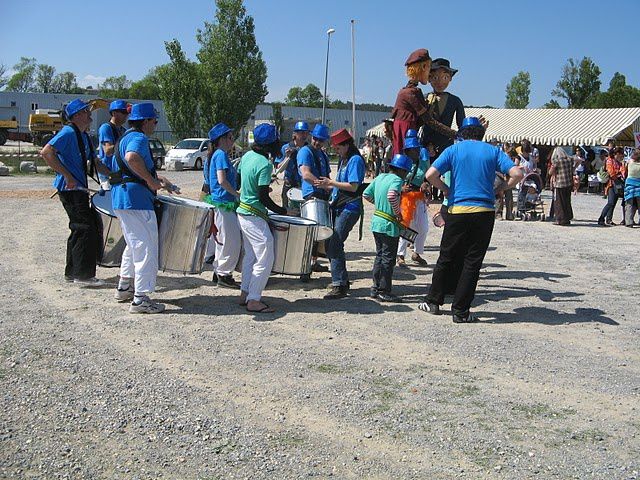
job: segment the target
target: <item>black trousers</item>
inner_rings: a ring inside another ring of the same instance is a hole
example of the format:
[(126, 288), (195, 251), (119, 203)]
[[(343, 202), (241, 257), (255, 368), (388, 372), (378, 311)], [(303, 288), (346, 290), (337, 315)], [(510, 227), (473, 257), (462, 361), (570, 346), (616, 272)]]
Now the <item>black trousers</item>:
[(60, 191), (58, 195), (69, 218), (69, 228), (71, 232), (67, 242), (65, 276), (70, 278), (87, 279), (95, 277), (98, 252), (100, 242), (98, 238), (98, 227), (96, 214), (90, 207), (88, 193), (79, 191)]
[(563, 225), (568, 225), (573, 218), (573, 212), (571, 204), (571, 200), (572, 186), (560, 188), (556, 187), (555, 189), (554, 214), (555, 221)]
[(451, 214), (447, 216), (440, 247), (440, 254), (434, 269), (430, 290), (426, 298), (428, 302), (440, 305), (444, 304), (444, 298), (448, 288), (451, 284), (451, 278), (456, 276), (460, 261), (462, 261), (462, 266), (457, 283), (452, 304), (452, 313), (462, 316), (466, 316), (473, 301), (481, 267), (490, 241), (495, 221), (495, 215), (494, 211), (477, 213)]
[(373, 267), (373, 288), (382, 293), (390, 293), (392, 286), (392, 279), (396, 258), (399, 241), (399, 237), (392, 237), (382, 233), (373, 232), (376, 245), (376, 255)]

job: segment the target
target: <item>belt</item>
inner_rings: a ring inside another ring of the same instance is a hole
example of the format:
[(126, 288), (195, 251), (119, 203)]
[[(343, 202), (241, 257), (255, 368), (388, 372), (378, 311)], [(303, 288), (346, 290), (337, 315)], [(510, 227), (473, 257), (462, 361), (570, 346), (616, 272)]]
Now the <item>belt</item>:
[(393, 223), (400, 228), (404, 228), (404, 227), (397, 219), (397, 218), (385, 212), (379, 210), (375, 210), (373, 214), (373, 215), (384, 219), (389, 221)]
[(261, 218), (266, 221), (268, 221), (268, 215), (252, 206), (243, 202), (239, 202), (239, 207), (244, 209), (248, 211), (252, 214)]

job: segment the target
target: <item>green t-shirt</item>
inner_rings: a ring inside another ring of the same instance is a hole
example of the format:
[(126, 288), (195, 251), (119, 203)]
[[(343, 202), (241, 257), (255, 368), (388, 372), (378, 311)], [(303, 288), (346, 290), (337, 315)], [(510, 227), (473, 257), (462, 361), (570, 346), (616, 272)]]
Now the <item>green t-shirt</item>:
[[(387, 197), (388, 191), (395, 191), (400, 194), (403, 182), (403, 179), (393, 173), (385, 173), (376, 177), (365, 190), (363, 195), (372, 198), (376, 209), (395, 217), (395, 214)], [(371, 231), (385, 234), (392, 237), (399, 237), (399, 228), (395, 223), (380, 217), (374, 215), (371, 220)]]
[[(241, 158), (238, 169), (241, 179), (240, 198), (240, 202), (249, 205), (267, 215), (267, 208), (259, 201), (259, 186), (269, 186), (271, 182), (271, 178), (273, 166), (267, 158), (253, 151), (249, 151)], [(236, 210), (239, 214), (252, 215), (250, 211), (240, 206)]]
[[(420, 187), (423, 183), (425, 174), (428, 169), (430, 165), (429, 160), (420, 158), (418, 163), (418, 167), (415, 176), (412, 178), (411, 183), (412, 185)], [(412, 174), (413, 168), (408, 174), (408, 176)]]

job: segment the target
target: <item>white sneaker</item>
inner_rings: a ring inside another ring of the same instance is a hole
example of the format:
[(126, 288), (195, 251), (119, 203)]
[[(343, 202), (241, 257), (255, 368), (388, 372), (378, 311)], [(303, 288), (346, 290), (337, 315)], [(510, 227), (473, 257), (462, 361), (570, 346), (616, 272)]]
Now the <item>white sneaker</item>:
[(129, 309), (129, 313), (135, 314), (140, 313), (153, 314), (162, 313), (165, 309), (165, 305), (153, 301), (147, 298), (139, 304), (132, 303)]
[(117, 288), (114, 297), (118, 302), (125, 302), (133, 300), (134, 296), (134, 289), (133, 285), (130, 284), (128, 288), (127, 289), (123, 289)]
[(105, 285), (105, 282), (95, 277), (91, 277), (93, 278), (85, 279), (79, 279), (77, 278), (72, 282), (82, 288), (91, 288), (100, 287)]

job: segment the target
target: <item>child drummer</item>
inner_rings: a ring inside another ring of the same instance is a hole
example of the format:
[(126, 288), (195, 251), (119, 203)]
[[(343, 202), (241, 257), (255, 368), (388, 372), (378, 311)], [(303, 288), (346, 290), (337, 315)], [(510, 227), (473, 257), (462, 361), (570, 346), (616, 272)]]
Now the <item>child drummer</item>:
[(364, 199), (375, 205), (375, 209), (371, 223), (371, 229), (373, 233), (376, 245), (376, 255), (373, 267), (373, 285), (371, 289), (371, 297), (384, 302), (401, 302), (400, 298), (391, 293), (393, 272), (396, 260), (402, 216), (400, 206), (400, 197), (404, 179), (413, 166), (413, 161), (404, 154), (396, 154), (389, 164), (390, 173), (381, 174), (366, 188), (363, 194)]

